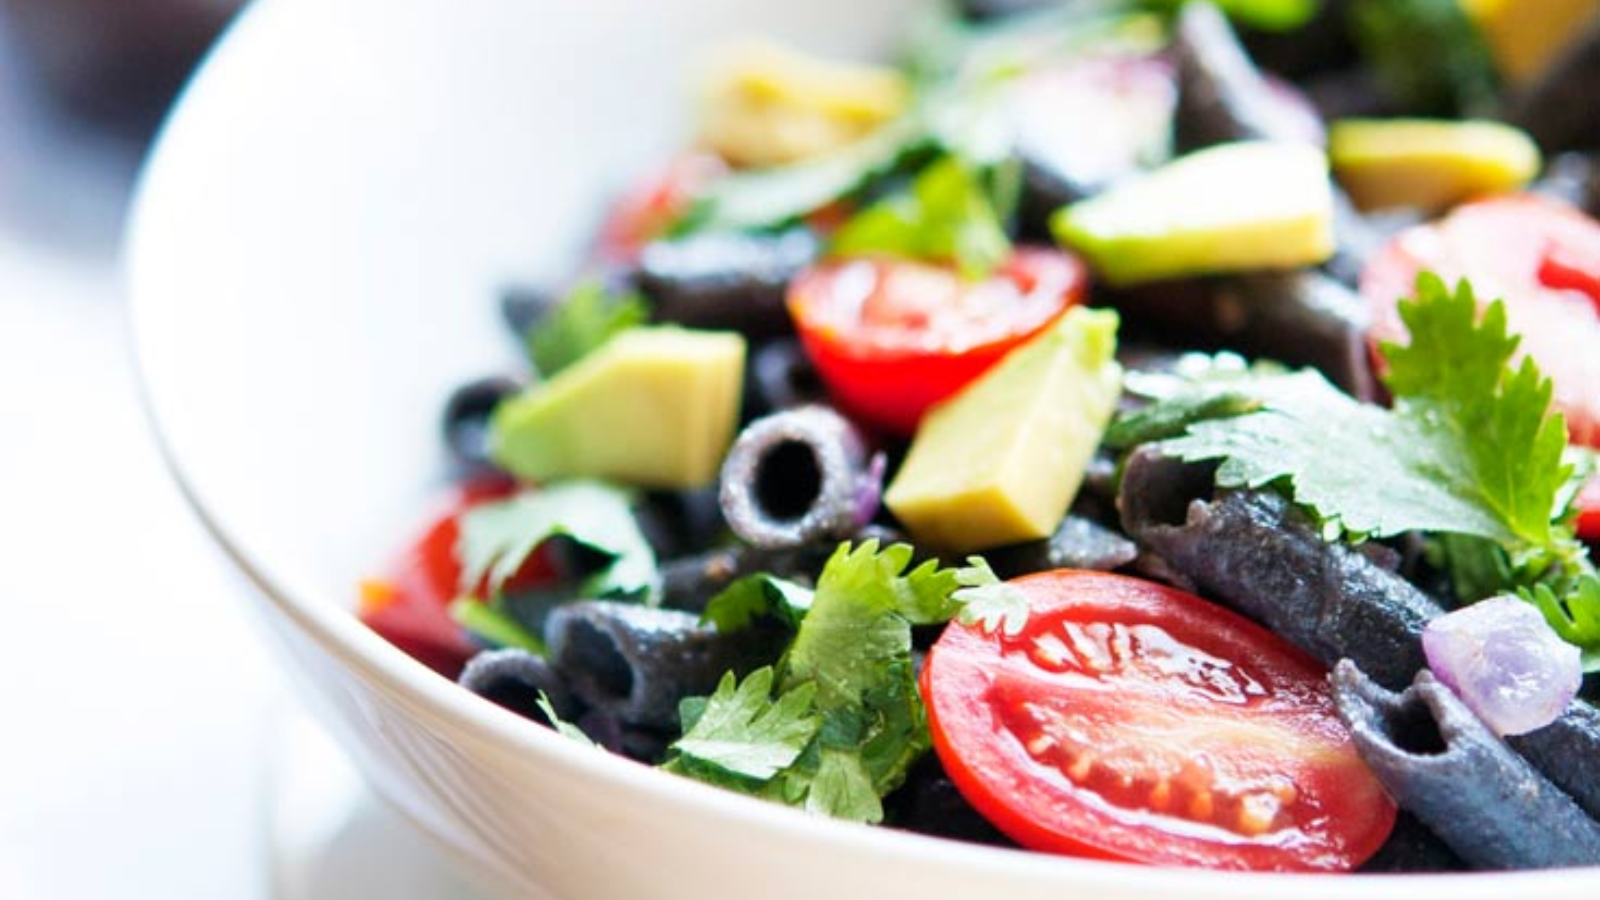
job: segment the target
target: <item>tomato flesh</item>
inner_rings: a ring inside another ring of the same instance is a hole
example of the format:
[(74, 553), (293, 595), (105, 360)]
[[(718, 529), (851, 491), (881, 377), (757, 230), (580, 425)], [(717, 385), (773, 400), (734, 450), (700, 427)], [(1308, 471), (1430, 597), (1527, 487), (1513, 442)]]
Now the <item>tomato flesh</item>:
[(966, 282), (951, 266), (876, 258), (831, 261), (805, 271), (790, 286), (788, 306), (804, 347), (838, 405), (853, 417), (893, 435), (910, 436), (928, 408), (952, 395), (986, 371), (1014, 347), (1045, 329), (1084, 296), (1088, 271), (1077, 258), (1053, 250), (1021, 249), (992, 278)]
[(1577, 513), (1575, 528), (1578, 538), (1593, 543), (1600, 543), (1600, 474), (1591, 475), (1575, 499), (1575, 506)]
[(478, 505), (509, 495), (512, 485), (496, 478), (466, 484), (456, 490), (413, 542), (397, 556), (381, 577), (363, 583), (360, 619), (387, 640), (441, 675), (454, 679), (466, 663), (480, 649), (448, 613), (451, 602), (460, 595), (461, 568), (455, 551), (461, 515)]
[(1363, 273), (1360, 290), (1373, 313), (1372, 342), (1405, 340), (1405, 330), (1398, 314), (1398, 299), (1412, 295), (1418, 273), (1431, 270), (1453, 285), (1457, 279), (1469, 278), (1482, 305), (1501, 298), (1506, 304), (1509, 331), (1521, 335), (1520, 351), (1531, 357), (1554, 384), (1553, 405), (1565, 414), (1572, 442), (1600, 448), (1600, 285), (1600, 223), (1557, 201), (1528, 195), (1496, 198), (1462, 205), (1438, 222), (1415, 227), (1397, 236), (1374, 256)]
[(1326, 688), (1326, 669), (1269, 631), (1207, 601), (1161, 585), (1116, 575), (1062, 569), (1011, 581), (1030, 601), (1027, 625), (1014, 638), (952, 622), (930, 652), (921, 676), (936, 752), (963, 796), (998, 828), (1030, 849), (1154, 864), (1279, 871), (1345, 871), (1377, 852), (1392, 827), (1397, 810), (1360, 758)]

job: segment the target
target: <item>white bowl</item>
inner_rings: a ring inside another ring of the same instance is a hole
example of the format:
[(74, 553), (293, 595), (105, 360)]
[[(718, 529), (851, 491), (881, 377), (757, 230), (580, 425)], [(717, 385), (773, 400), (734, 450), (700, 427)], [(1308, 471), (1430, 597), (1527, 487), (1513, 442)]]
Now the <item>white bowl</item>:
[(891, 44), (913, 0), (405, 0), (266, 0), (248, 11), (208, 62), (164, 133), (139, 193), (128, 249), (134, 328), (151, 410), (178, 478), (211, 531), (258, 587), (261, 615), (308, 702), (360, 763), (378, 792), (430, 833), (495, 897), (966, 900), (973, 898), (1336, 898), (1340, 900), (1594, 897), (1597, 870), (1516, 875), (1352, 878), (1236, 875), (1142, 868), (996, 850), (822, 820), (690, 782), (569, 743), (455, 687), (364, 629), (349, 612), (357, 579), (380, 563), (411, 530), (445, 472), (433, 429), (441, 397), (460, 380), (513, 362), (492, 298), (506, 280), (558, 273), (593, 224), (597, 199), (675, 143), (685, 117), (684, 76), (697, 48), (734, 33), (767, 32), (819, 49), (870, 54)]

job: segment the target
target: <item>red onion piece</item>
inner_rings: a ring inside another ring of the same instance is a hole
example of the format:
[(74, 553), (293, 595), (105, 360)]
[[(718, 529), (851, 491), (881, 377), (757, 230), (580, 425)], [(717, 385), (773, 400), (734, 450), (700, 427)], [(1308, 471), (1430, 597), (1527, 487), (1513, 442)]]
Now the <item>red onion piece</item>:
[(1578, 692), (1582, 675), (1579, 648), (1558, 638), (1536, 608), (1514, 596), (1495, 597), (1436, 618), (1426, 626), (1421, 639), (1430, 670), (1499, 736), (1524, 734), (1546, 726), (1560, 716)]

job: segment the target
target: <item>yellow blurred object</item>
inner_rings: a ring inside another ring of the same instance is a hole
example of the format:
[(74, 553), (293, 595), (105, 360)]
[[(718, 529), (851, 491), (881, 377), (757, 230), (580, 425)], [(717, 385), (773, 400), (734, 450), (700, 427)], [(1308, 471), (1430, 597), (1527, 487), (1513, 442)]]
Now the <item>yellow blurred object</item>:
[(785, 164), (832, 151), (864, 137), (905, 110), (911, 90), (904, 76), (891, 68), (826, 60), (765, 41), (750, 41), (730, 47), (716, 58), (709, 80), (701, 136), (706, 145), (736, 166), (759, 167)]
[(1496, 122), (1412, 119), (1377, 120), (1352, 119), (1335, 122), (1329, 129), (1328, 150), (1334, 174), (1361, 210), (1403, 207), (1438, 210), (1469, 198), (1515, 190), (1533, 180), (1541, 165), (1541, 155), (1535, 142), (1522, 130)]
[(1581, 30), (1581, 24), (1589, 18), (1600, 14), (1600, 0), (1457, 0), (1463, 9), (1476, 25), (1487, 43), (1499, 71), (1512, 84), (1524, 82), (1537, 75), (1560, 53)]

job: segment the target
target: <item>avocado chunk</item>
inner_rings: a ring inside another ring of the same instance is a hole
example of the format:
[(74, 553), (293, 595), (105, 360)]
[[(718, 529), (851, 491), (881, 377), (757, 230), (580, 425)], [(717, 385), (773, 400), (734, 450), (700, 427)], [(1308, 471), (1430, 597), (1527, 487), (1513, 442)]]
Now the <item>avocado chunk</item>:
[(735, 333), (699, 331), (670, 327), (629, 329), (551, 379), (501, 403), (491, 419), (490, 458), (521, 480), (544, 481), (572, 477), (606, 478), (648, 487), (693, 488), (712, 482), (733, 435), (739, 411), (746, 346), (743, 338)]
[(1537, 146), (1523, 131), (1497, 122), (1414, 119), (1348, 119), (1333, 124), (1329, 133), (1329, 153), (1335, 176), (1361, 210), (1405, 207), (1438, 210), (1475, 196), (1507, 192), (1525, 186), (1537, 173), (1542, 162)]
[(1118, 321), (1114, 312), (1075, 308), (1039, 336), (1012, 351), (999, 364), (951, 398), (934, 407), (920, 425), (906, 459), (886, 493), (884, 502), (918, 542), (947, 552), (965, 552), (1047, 537), (1059, 526), (1079, 488), (1119, 397), (1122, 371), (1114, 359)]
[(1105, 282), (1120, 286), (1193, 275), (1294, 268), (1324, 262), (1334, 251), (1332, 192), (1325, 157), (1320, 149), (1295, 142), (1245, 141), (1214, 146), (1183, 157), (1163, 167), (1117, 185), (1095, 197), (1063, 208), (1051, 220), (1057, 241), (1082, 253)]

